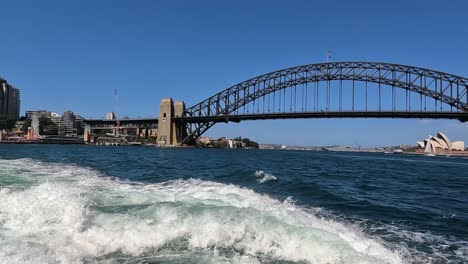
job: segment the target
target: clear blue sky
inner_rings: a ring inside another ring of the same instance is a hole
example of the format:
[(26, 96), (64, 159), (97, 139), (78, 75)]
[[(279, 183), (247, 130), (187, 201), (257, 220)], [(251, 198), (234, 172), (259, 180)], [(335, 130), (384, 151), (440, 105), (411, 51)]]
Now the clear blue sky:
[[(114, 89), (119, 89), (119, 115), (136, 116), (157, 116), (160, 98), (167, 97), (185, 101), (188, 107), (227, 87), (260, 74), (287, 67), (324, 61), (326, 50), (332, 50), (334, 61), (351, 60), (384, 61), (426, 67), (468, 77), (468, 38), (467, 1), (211, 1), (118, 1), (114, 0), (50, 1), (0, 1), (0, 76), (22, 90), (22, 110), (39, 109), (61, 112), (70, 109), (85, 117), (104, 117), (105, 112), (112, 111)], [(238, 124), (218, 124), (206, 134), (213, 136), (242, 136), (266, 143), (313, 145), (337, 144), (370, 146), (406, 143), (410, 144), (438, 131), (445, 131), (451, 138), (468, 141), (468, 125), (456, 121), (348, 119), (316, 120), (301, 120), (249, 121)]]

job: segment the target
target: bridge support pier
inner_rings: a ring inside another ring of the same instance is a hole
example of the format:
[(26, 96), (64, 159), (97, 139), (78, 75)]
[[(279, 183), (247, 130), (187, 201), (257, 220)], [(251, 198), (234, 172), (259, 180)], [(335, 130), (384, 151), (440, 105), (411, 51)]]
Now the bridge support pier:
[(186, 128), (185, 124), (178, 121), (174, 120), (174, 117), (181, 117), (184, 115), (185, 107), (185, 103), (182, 101), (177, 102), (173, 102), (172, 98), (165, 98), (161, 100), (158, 127), (157, 140), (157, 144), (161, 146), (179, 146), (186, 135)]
[(88, 124), (87, 123), (84, 130), (84, 134), (83, 139), (85, 143), (86, 141), (86, 143), (90, 141), (91, 126)]

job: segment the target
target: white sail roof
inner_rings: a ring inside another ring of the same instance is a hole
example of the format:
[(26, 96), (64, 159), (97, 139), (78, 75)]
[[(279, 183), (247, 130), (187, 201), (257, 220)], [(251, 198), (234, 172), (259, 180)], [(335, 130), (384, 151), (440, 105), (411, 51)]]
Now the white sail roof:
[(465, 149), (465, 145), (463, 141), (456, 141), (452, 143), (452, 150), (463, 151)]
[(450, 140), (446, 135), (441, 132), (438, 132), (437, 135), (437, 137), (444, 140), (447, 145), (449, 150), (453, 149), (452, 148), (452, 144)]
[(436, 137), (433, 137), (432, 140), (436, 141), (439, 146), (440, 144), (440, 148), (448, 150), (449, 148), (447, 143), (444, 139)]

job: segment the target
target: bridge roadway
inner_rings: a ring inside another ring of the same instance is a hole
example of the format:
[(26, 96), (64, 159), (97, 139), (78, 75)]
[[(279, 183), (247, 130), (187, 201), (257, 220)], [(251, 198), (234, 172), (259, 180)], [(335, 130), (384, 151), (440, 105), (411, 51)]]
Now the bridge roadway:
[[(158, 124), (158, 118), (130, 118), (128, 119), (120, 119), (118, 120), (120, 124), (121, 127), (134, 127), (149, 126), (153, 126), (157, 124)], [(105, 126), (109, 126), (116, 125), (117, 120), (99, 119), (86, 119), (85, 118), (84, 123), (94, 127)]]
[[(174, 117), (173, 120), (182, 121), (186, 123), (215, 122), (239, 122), (245, 120), (258, 120), (281, 119), (323, 118), (408, 118), (443, 119), (455, 119), (464, 122), (468, 122), (468, 112), (418, 112), (396, 111), (323, 111), (319, 112), (307, 112), (285, 113), (260, 113), (227, 115)], [(144, 125), (153, 126), (158, 123), (158, 118), (133, 118), (119, 120), (121, 127), (126, 127), (128, 128), (144, 126)], [(100, 129), (110, 128), (108, 126), (115, 126), (117, 120), (97, 119), (86, 119), (84, 122), (94, 127), (94, 129)]]
[(456, 119), (462, 122), (468, 121), (468, 112), (423, 112), (391, 111), (323, 111), (319, 112), (307, 112), (285, 113), (260, 113), (248, 114), (226, 115), (207, 116), (177, 117), (173, 119), (187, 123), (196, 123), (213, 122), (217, 123), (222, 122), (239, 122), (245, 120), (257, 120), (280, 119), (320, 118), (409, 118), (442, 119)]

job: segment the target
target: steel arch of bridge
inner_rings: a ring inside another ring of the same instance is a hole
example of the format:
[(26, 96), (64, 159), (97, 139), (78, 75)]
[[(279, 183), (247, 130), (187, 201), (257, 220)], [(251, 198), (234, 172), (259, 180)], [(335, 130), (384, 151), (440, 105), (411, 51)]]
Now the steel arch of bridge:
[[(433, 70), (418, 67), (388, 63), (370, 62), (331, 62), (305, 65), (280, 70), (261, 75), (228, 88), (186, 109), (183, 117), (175, 118), (187, 126), (187, 135), (181, 143), (192, 142), (217, 122), (248, 120), (249, 119), (322, 117), (382, 117), (405, 118), (415, 117), (424, 118), (454, 118), (465, 119), (468, 111), (468, 78)], [(339, 101), (339, 111), (331, 111), (328, 107), (324, 110), (315, 109), (310, 112), (299, 111), (279, 113), (263, 113), (256, 117), (251, 113), (247, 115), (236, 115), (236, 111), (269, 95), (302, 85), (312, 83), (327, 82), (327, 106), (330, 101), (330, 81), (339, 81)], [(421, 98), (421, 107), (419, 111), (411, 109), (411, 102), (404, 111), (397, 111), (395, 107), (395, 88), (405, 89), (408, 102), (408, 92), (420, 94)], [(366, 86), (366, 111), (354, 111), (354, 82), (364, 82)], [(351, 111), (343, 111), (342, 106), (342, 81), (352, 81), (353, 107)], [(374, 111), (367, 111), (367, 83), (378, 85), (379, 93), (378, 100), (379, 108)], [(391, 86), (393, 91), (392, 98), (392, 110), (383, 112), (381, 108), (382, 100), (381, 86)], [(427, 111), (422, 109), (422, 97), (434, 99), (436, 106), (434, 111)], [(442, 104), (450, 106), (450, 112), (442, 111)], [(437, 111), (438, 101), (441, 107), (441, 111)]]

